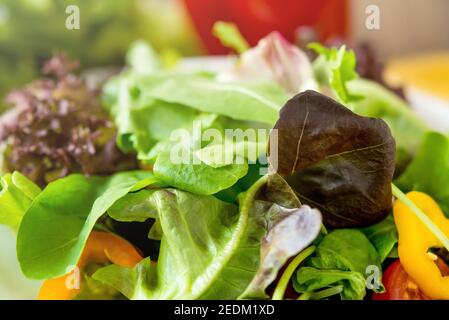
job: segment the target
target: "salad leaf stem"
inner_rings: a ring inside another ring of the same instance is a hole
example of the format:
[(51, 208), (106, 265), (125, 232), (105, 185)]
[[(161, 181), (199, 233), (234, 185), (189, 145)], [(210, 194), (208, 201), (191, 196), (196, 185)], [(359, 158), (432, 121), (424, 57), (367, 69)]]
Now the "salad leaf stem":
[(274, 291), (273, 295), (272, 300), (282, 300), (289, 282), (295, 271), (301, 263), (315, 251), (316, 247), (315, 246), (311, 246), (304, 250), (296, 256), (288, 266), (281, 277)]
[(392, 189), (393, 195), (401, 201), (408, 206), (413, 213), (436, 237), (443, 245), (449, 251), (449, 239), (425, 213), (420, 209), (409, 199), (407, 197), (399, 188), (392, 184)]
[(343, 291), (344, 286), (343, 285), (339, 285), (332, 287), (314, 292), (307, 292), (301, 295), (297, 300), (320, 300), (339, 294)]
[(310, 300), (311, 296), (312, 296), (313, 292), (306, 292), (302, 294), (296, 299), (299, 300)]
[(328, 231), (324, 224), (322, 224), (321, 227), (320, 231), (323, 235), (327, 235), (328, 233)]

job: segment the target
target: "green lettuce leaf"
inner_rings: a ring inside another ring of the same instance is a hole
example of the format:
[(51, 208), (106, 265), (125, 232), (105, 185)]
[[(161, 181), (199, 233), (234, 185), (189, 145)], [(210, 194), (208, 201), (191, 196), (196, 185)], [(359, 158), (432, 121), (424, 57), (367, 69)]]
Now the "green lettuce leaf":
[[(106, 85), (104, 100), (118, 128), (117, 144), (124, 152), (137, 152), (139, 159), (153, 163), (155, 175), (173, 187), (200, 194), (213, 194), (228, 189), (248, 173), (248, 161), (255, 163), (258, 156), (265, 154), (266, 148), (264, 141), (249, 141), (237, 142), (232, 163), (217, 163), (208, 155), (224, 144), (224, 142), (197, 141), (203, 136), (197, 137), (208, 129), (217, 129), (221, 137), (225, 138), (225, 129), (239, 129), (239, 130), (269, 128), (276, 121), (279, 108), (286, 99), (285, 93), (274, 84), (257, 82), (233, 83), (223, 83), (206, 76), (179, 73), (157, 72), (145, 76), (127, 72), (112, 80)], [(185, 150), (199, 161), (184, 161), (180, 164), (169, 161), (173, 148)], [(175, 141), (178, 134), (187, 133), (188, 137), (182, 141)], [(238, 162), (234, 161), (238, 156), (242, 161)], [(197, 132), (197, 124), (202, 125)]]
[(119, 199), (129, 192), (141, 189), (158, 181), (151, 173), (142, 171), (132, 171), (119, 173), (109, 177), (100, 177), (94, 176), (89, 178), (79, 174), (71, 175), (51, 183), (36, 197), (24, 216), (18, 232), (17, 247), (17, 253), (22, 271), (28, 278), (37, 279), (45, 279), (60, 276), (68, 272), (67, 268), (75, 265), (79, 259), (87, 239), (97, 220), (102, 215)]
[(2, 176), (0, 182), (0, 223), (8, 226), (17, 231), (24, 215), (30, 206), (33, 200), (41, 191), (39, 187), (19, 172), (13, 172), (12, 174), (8, 173)]
[(212, 113), (226, 116), (238, 120), (255, 121), (272, 125), (277, 119), (280, 108), (287, 99), (286, 94), (276, 85), (270, 82), (238, 82), (234, 83), (230, 82), (220, 82), (209, 78), (197, 76), (191, 76), (189, 77), (168, 77), (154, 86), (146, 86), (144, 81), (142, 84), (142, 94), (149, 99), (157, 99), (165, 102), (181, 104), (203, 112)]
[[(155, 162), (153, 167), (154, 173), (157, 177), (172, 187), (199, 194), (209, 195), (214, 194), (227, 189), (233, 186), (248, 173), (248, 154), (243, 148), (242, 152), (235, 151), (234, 153), (230, 153), (232, 161), (228, 163), (222, 163), (219, 165), (209, 162), (207, 156), (211, 153), (207, 152), (212, 148), (211, 144), (201, 149), (201, 147), (205, 142), (195, 141), (197, 133), (190, 131), (184, 131), (192, 134), (186, 141), (183, 137), (178, 142), (166, 140), (158, 144), (151, 153), (155, 153)], [(245, 128), (248, 124), (243, 122), (234, 120), (227, 118), (210, 115), (200, 117), (203, 129), (210, 128), (217, 129), (219, 133), (224, 133), (225, 127), (229, 129), (235, 126)], [(222, 152), (235, 150), (224, 150), (225, 139), (222, 135), (222, 144), (214, 144)], [(174, 155), (180, 158), (178, 160), (171, 158)], [(249, 141), (244, 141), (243, 146), (248, 145)], [(266, 150), (266, 144), (260, 149)], [(234, 142), (232, 145), (236, 146), (239, 144)], [(257, 159), (252, 159), (254, 163)]]
[(350, 80), (358, 78), (358, 74), (355, 70), (356, 64), (356, 58), (355, 53), (351, 50), (346, 50), (346, 46), (342, 46), (338, 49), (334, 47), (330, 48), (327, 48), (317, 43), (313, 43), (308, 46), (315, 51), (319, 56), (313, 63), (313, 67), (318, 81), (321, 85), (330, 86), (336, 96), (341, 102), (346, 103), (350, 101), (359, 100), (361, 97), (354, 94), (348, 89), (347, 84)]
[(170, 158), (170, 152), (166, 151), (159, 154), (153, 168), (156, 176), (171, 186), (197, 194), (210, 195), (231, 187), (240, 179), (246, 175), (248, 171), (248, 165), (245, 159), (241, 165), (236, 163), (216, 168), (200, 162), (199, 164), (179, 164), (173, 163)]
[[(341, 294), (342, 299), (350, 298), (361, 299), (366, 295), (365, 286), (365, 277), (368, 276), (369, 267), (376, 267), (378, 272), (378, 277), (374, 279), (378, 287), (374, 287), (375, 292), (383, 292), (384, 288), (381, 281), (382, 275), (381, 260), (375, 248), (364, 234), (360, 230), (354, 229), (339, 229), (331, 232), (324, 237), (317, 247), (316, 254), (308, 260), (308, 267), (312, 268), (305, 271), (300, 271), (305, 267), (298, 269), (297, 275), (294, 279), (295, 287), (300, 292), (307, 292), (323, 288), (332, 285), (344, 284), (344, 288)], [(363, 287), (361, 284), (361, 279), (363, 279)]]
[(135, 130), (128, 122), (126, 113), (136, 108), (140, 108), (155, 103), (175, 104), (201, 112), (209, 113), (226, 116), (236, 120), (255, 121), (272, 125), (276, 120), (279, 109), (288, 97), (275, 83), (260, 81), (230, 82), (222, 82), (208, 76), (178, 72), (156, 72), (150, 75), (140, 75), (130, 72), (111, 79), (105, 86), (103, 100), (115, 119), (120, 116), (120, 120), (127, 120), (124, 124), (116, 123), (120, 134)]
[[(155, 216), (162, 230), (161, 247), (157, 263), (145, 260), (133, 269), (124, 268), (113, 265), (101, 269), (94, 274), (94, 279), (101, 281), (114, 287), (130, 299), (235, 299), (241, 296), (250, 285), (251, 290), (245, 293), (257, 293), (263, 296), (266, 288), (275, 277), (283, 261), (296, 254), (311, 242), (319, 232), (321, 220), (319, 212), (306, 207), (294, 210), (282, 209), (265, 198), (269, 194), (268, 177), (263, 177), (239, 198), (239, 206), (221, 201), (211, 196), (197, 195), (178, 190), (168, 189), (142, 191), (146, 196), (127, 195), (128, 200), (118, 202), (116, 207), (111, 208), (109, 214), (116, 219), (124, 218), (121, 209), (127, 212), (133, 212), (133, 216), (142, 219)], [(294, 202), (295, 195), (290, 191), (284, 199), (285, 204)], [(139, 202), (133, 205), (130, 197), (142, 200), (146, 198), (143, 204)], [(273, 248), (260, 251), (262, 243)], [(289, 237), (295, 229), (300, 235)], [(259, 279), (255, 283), (251, 283), (255, 277)], [(267, 277), (262, 280), (262, 273)], [(126, 209), (127, 204), (132, 208)], [(261, 198), (265, 200), (255, 200)]]
[(398, 187), (405, 192), (414, 190), (427, 193), (437, 201), (445, 214), (449, 217), (449, 137), (436, 132), (429, 132), (424, 137), (423, 142), (414, 159), (404, 172), (395, 182)]
[[(360, 230), (354, 229), (339, 229), (331, 232), (325, 236), (318, 246), (316, 251), (316, 255), (310, 258), (311, 266), (321, 269), (337, 269), (358, 272), (365, 275), (367, 267), (372, 265), (377, 266), (381, 271), (380, 258), (376, 250), (369, 240)], [(379, 274), (378, 283), (381, 284), (381, 274)]]
[(366, 294), (365, 283), (364, 277), (358, 272), (335, 270), (330, 269), (328, 270), (319, 269), (311, 267), (303, 267), (298, 270), (294, 279), (293, 277), (293, 285), (295, 290), (299, 293), (313, 292), (325, 288), (341, 285), (344, 287), (340, 294), (341, 300), (363, 300)]
[(382, 262), (387, 258), (395, 247), (398, 241), (398, 235), (392, 214), (387, 217), (387, 218), (380, 222), (371, 226), (361, 229), (361, 230), (367, 237), (375, 247), (380, 257)]
[[(112, 79), (104, 87), (104, 94), (103, 99), (107, 108), (115, 122), (118, 131), (117, 140), (117, 144), (122, 151), (127, 152), (137, 152), (139, 158), (145, 159), (148, 153), (157, 142), (168, 138), (173, 130), (180, 128), (191, 126), (193, 121), (198, 115), (197, 111), (183, 105), (162, 102), (151, 99), (143, 98), (138, 87), (135, 86), (135, 82), (139, 82), (142, 77), (134, 75)], [(153, 75), (151, 80), (157, 83), (159, 77), (165, 78), (165, 76)]]

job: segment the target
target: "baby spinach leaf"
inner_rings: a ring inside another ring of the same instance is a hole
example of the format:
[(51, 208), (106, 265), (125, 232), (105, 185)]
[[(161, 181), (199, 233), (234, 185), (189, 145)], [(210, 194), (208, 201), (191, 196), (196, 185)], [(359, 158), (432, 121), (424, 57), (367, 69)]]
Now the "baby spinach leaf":
[[(291, 209), (282, 209), (268, 200), (268, 176), (259, 180), (245, 193), (240, 195), (239, 206), (221, 201), (211, 196), (197, 195), (174, 189), (152, 190), (140, 191), (147, 197), (143, 206), (131, 203), (131, 197), (139, 201), (136, 195), (129, 195), (126, 202), (117, 202), (118, 207), (109, 212), (114, 218), (121, 209), (125, 208), (124, 212), (132, 212), (140, 219), (144, 219), (144, 212), (148, 212), (147, 217), (155, 216), (162, 230), (162, 235), (159, 259), (155, 264), (146, 259), (132, 270), (112, 265), (99, 270), (94, 274), (94, 278), (114, 287), (131, 299), (234, 299), (240, 296), (254, 279), (259, 279), (253, 284), (251, 292), (258, 292), (263, 298), (265, 289), (274, 278), (282, 263), (312, 241), (318, 233), (321, 219), (318, 212), (309, 208)], [(285, 204), (299, 201), (291, 191), (285, 198)], [(288, 238), (281, 230), (287, 230), (290, 236), (295, 228), (300, 235)], [(262, 251), (260, 246), (267, 246)]]
[[(373, 284), (375, 292), (383, 292), (384, 288), (381, 281), (381, 263), (380, 258), (375, 248), (363, 233), (356, 229), (339, 229), (331, 232), (325, 236), (319, 244), (316, 250), (316, 255), (310, 258), (307, 263), (309, 266), (298, 269), (296, 276), (293, 280), (295, 289), (299, 292), (308, 292), (334, 285), (344, 285), (341, 295), (341, 299), (363, 299), (366, 293), (365, 286), (365, 278), (369, 269), (375, 267), (378, 272)], [(378, 287), (374, 287), (377, 283)]]
[(21, 222), (23, 216), (30, 206), (33, 200), (41, 191), (39, 187), (19, 172), (13, 172), (12, 174), (8, 173), (2, 176), (0, 182), (0, 223), (8, 226), (15, 230), (17, 230)]
[(388, 214), (392, 204), (391, 183), (395, 167), (395, 142), (386, 123), (382, 120), (358, 116), (339, 103), (321, 94), (311, 91), (306, 91), (289, 100), (280, 112), (280, 118), (274, 127), (277, 135), (277, 150), (270, 150), (270, 161), (273, 168), (288, 181), (302, 202), (320, 209), (326, 226), (336, 228), (369, 225), (381, 220)]
[(53, 278), (67, 273), (67, 268), (76, 265), (88, 237), (98, 218), (103, 214), (119, 199), (131, 191), (136, 191), (158, 181), (150, 173), (142, 171), (132, 171), (119, 173), (109, 177), (88, 177), (78, 174), (72, 175), (49, 184), (34, 200), (24, 216), (19, 230), (17, 242), (17, 254), (23, 272), (28, 278), (39, 279)]
[(375, 248), (365, 235), (360, 230), (354, 229), (339, 229), (331, 232), (325, 236), (318, 246), (316, 251), (316, 255), (310, 259), (310, 266), (319, 269), (327, 270), (332, 269), (357, 272), (363, 276), (367, 276), (367, 268), (372, 266), (376, 267), (378, 271), (378, 276), (375, 280), (379, 287), (374, 291), (383, 292), (384, 289), (381, 281), (382, 277), (381, 270), (381, 260)]
[(310, 267), (301, 267), (298, 271), (293, 279), (293, 288), (299, 293), (313, 292), (322, 289), (338, 285), (342, 285), (343, 289), (340, 294), (341, 300), (363, 300), (366, 294), (365, 283), (364, 277), (358, 272), (335, 270), (330, 269), (328, 270), (322, 270)]
[(398, 187), (405, 192), (414, 190), (424, 192), (433, 197), (441, 207), (444, 213), (449, 217), (449, 137), (436, 132), (429, 132), (424, 137), (423, 142), (414, 159), (407, 169), (395, 182)]
[(361, 230), (367, 237), (375, 247), (380, 257), (382, 262), (388, 257), (394, 248), (398, 241), (398, 236), (394, 220), (392, 215), (390, 215), (382, 221), (378, 223), (368, 227), (361, 229)]
[[(311, 258), (311, 266), (322, 269), (333, 269), (348, 270), (358, 272), (362, 274), (366, 274), (366, 268), (371, 265), (378, 266), (381, 271), (380, 259), (375, 248), (364, 234), (360, 230), (354, 229), (339, 229), (332, 231), (325, 236), (316, 249), (316, 255)], [(379, 274), (379, 284), (381, 278)]]

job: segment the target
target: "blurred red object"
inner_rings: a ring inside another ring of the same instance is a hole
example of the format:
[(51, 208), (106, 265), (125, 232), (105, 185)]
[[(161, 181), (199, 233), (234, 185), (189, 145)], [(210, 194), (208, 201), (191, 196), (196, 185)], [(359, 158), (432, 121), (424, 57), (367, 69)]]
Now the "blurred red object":
[(213, 24), (219, 20), (235, 23), (248, 41), (253, 46), (263, 37), (272, 31), (276, 30), (283, 34), (289, 41), (295, 41), (295, 32), (299, 26), (309, 26), (314, 28), (320, 37), (320, 41), (325, 41), (335, 37), (345, 37), (347, 33), (347, 0), (183, 0), (186, 6), (195, 27), (203, 43), (209, 54), (223, 54), (228, 53), (229, 49), (224, 48), (211, 32)]

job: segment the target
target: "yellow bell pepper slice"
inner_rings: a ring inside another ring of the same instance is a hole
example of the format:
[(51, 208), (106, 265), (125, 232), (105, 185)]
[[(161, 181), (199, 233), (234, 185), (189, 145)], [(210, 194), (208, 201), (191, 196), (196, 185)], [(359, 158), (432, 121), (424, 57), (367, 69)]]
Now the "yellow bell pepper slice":
[[(393, 208), (394, 218), (399, 233), (398, 251), (400, 260), (403, 267), (409, 276), (413, 278), (425, 295), (432, 299), (449, 299), (449, 277), (444, 277), (436, 263), (436, 256), (429, 254), (429, 249), (435, 247), (443, 247), (442, 243), (435, 235), (412, 211), (409, 206), (400, 200), (396, 200)], [(420, 192), (411, 192), (407, 194), (407, 198), (426, 214), (429, 219), (447, 236), (449, 236), (449, 219), (447, 219), (438, 205), (431, 197), (424, 193)]]

